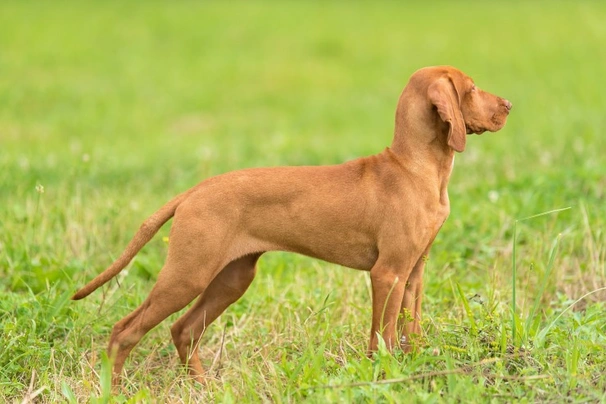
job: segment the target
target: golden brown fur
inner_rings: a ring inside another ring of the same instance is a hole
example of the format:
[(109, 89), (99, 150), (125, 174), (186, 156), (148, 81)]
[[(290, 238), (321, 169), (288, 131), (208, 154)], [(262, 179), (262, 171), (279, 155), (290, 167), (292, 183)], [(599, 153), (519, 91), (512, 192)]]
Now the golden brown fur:
[[(76, 300), (85, 297), (120, 272), (167, 220), (174, 216), (167, 259), (150, 294), (141, 306), (114, 326), (108, 349), (114, 360), (114, 383), (118, 383), (125, 359), (144, 334), (171, 314), (183, 308), (198, 296), (197, 302), (172, 326), (171, 333), (181, 359), (196, 379), (203, 380), (204, 372), (196, 352), (198, 342), (206, 327), (245, 292), (254, 277), (257, 258), (266, 251), (278, 250), (296, 252), (353, 268), (370, 271), (373, 310), (369, 352), (376, 351), (379, 334), (390, 349), (399, 344), (409, 350), (410, 335), (420, 333), (423, 265), (436, 235), (449, 214), (447, 186), (453, 165), (454, 153), (465, 150), (466, 134), (500, 130), (504, 125), (512, 104), (508, 101), (477, 89), (470, 78), (451, 66), (423, 68), (412, 75), (398, 102), (393, 145), (379, 154), (332, 166), (259, 168), (236, 171), (210, 178), (175, 198), (146, 220), (118, 260), (73, 296)], [(413, 320), (398, 322), (399, 314), (404, 312)]]

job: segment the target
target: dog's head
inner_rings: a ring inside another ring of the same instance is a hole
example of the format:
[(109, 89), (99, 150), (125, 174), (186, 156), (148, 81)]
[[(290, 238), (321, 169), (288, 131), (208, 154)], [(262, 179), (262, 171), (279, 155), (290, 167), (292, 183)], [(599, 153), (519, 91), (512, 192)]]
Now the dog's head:
[(466, 135), (471, 133), (480, 134), (486, 131), (495, 132), (501, 129), (505, 124), (512, 104), (507, 100), (484, 91), (477, 87), (472, 79), (459, 70), (449, 66), (438, 66), (425, 68), (415, 72), (409, 81), (419, 87), (422, 91), (426, 91), (426, 96), (435, 117), (443, 128), (448, 123), (447, 136), (447, 144), (456, 151), (461, 152), (465, 149)]

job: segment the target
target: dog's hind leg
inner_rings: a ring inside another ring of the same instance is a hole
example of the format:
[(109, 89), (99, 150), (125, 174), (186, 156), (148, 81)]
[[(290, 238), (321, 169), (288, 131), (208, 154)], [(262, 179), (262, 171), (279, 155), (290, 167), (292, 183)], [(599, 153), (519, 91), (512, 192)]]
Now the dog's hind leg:
[(130, 352), (145, 334), (170, 315), (182, 309), (197, 296), (203, 293), (206, 287), (210, 282), (209, 278), (182, 280), (185, 269), (170, 260), (168, 260), (158, 277), (157, 281), (146, 300), (134, 311), (117, 323), (113, 328), (108, 347), (108, 354), (114, 361), (112, 382), (114, 386), (119, 385), (121, 373), (126, 359)]
[(218, 274), (191, 308), (181, 317), (177, 320), (171, 328), (171, 333), (182, 363), (188, 367), (190, 375), (200, 382), (204, 381), (204, 371), (197, 352), (197, 347), (202, 335), (208, 326), (229, 306), (240, 298), (245, 292), (251, 283), (256, 273), (256, 262), (261, 254), (253, 254), (242, 257), (231, 262)]

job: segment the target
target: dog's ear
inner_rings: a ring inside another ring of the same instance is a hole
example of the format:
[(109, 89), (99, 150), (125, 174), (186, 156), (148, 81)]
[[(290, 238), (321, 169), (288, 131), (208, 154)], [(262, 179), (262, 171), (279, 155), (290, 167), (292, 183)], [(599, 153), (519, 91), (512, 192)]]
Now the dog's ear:
[(448, 145), (457, 152), (464, 152), (466, 141), (466, 128), (460, 106), (459, 97), (455, 84), (449, 76), (443, 76), (428, 87), (428, 97), (430, 101), (436, 108), (441, 119), (449, 124), (449, 129), (447, 141)]

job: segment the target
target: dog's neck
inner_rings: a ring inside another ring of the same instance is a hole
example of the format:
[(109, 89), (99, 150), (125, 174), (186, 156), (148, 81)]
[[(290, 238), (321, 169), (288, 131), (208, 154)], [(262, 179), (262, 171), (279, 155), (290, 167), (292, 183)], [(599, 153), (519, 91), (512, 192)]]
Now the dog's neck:
[(396, 122), (391, 150), (398, 158), (407, 163), (407, 167), (411, 167), (413, 172), (424, 178), (437, 178), (441, 201), (447, 203), (447, 187), (453, 167), (455, 151), (447, 144), (448, 124), (437, 119), (433, 116), (436, 112), (428, 108), (408, 108), (403, 105), (398, 105), (396, 116)]

